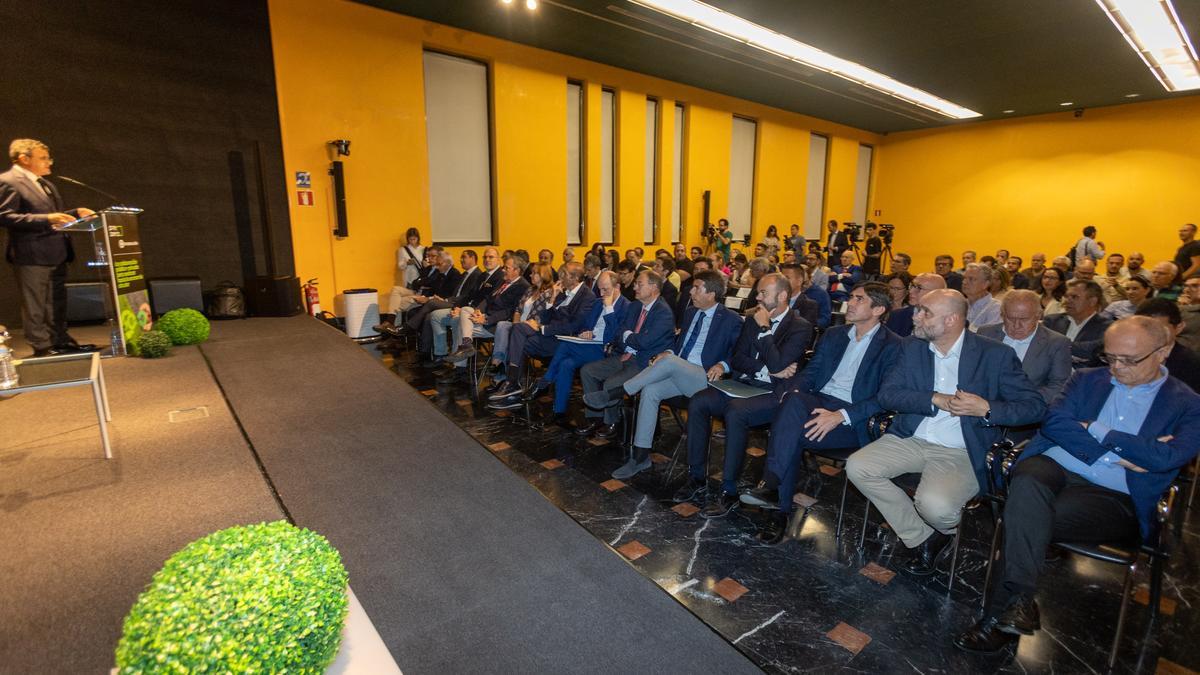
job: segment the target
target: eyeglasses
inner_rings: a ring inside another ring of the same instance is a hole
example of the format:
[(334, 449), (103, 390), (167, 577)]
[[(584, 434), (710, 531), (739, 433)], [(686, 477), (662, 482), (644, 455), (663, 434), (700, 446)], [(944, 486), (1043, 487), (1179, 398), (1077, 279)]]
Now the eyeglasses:
[(51, 157), (47, 157), (42, 160), (29, 154), (24, 155), (32, 160), (37, 161), (44, 161), (47, 163), (52, 165), (54, 163), (54, 159)]
[(1109, 365), (1119, 365), (1129, 367), (1137, 365), (1143, 362), (1166, 345), (1161, 345), (1155, 348), (1145, 355), (1139, 358), (1121, 355), (1117, 355), (1103, 352), (1099, 354), (1100, 360)]

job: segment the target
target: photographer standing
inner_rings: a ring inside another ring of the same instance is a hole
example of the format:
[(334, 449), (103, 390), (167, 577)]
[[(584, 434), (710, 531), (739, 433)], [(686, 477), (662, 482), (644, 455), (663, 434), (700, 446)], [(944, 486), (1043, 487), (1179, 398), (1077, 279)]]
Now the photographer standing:
[(723, 257), (726, 262), (730, 261), (731, 251), (731, 246), (733, 239), (733, 235), (729, 230), (730, 225), (727, 219), (722, 218), (718, 220), (718, 228), (712, 241), (715, 248)]
[(865, 227), (865, 236), (864, 257), (862, 263), (863, 272), (866, 280), (873, 280), (879, 277), (881, 273), (881, 260), (883, 248), (883, 243), (878, 233), (878, 229), (875, 223), (868, 222)]

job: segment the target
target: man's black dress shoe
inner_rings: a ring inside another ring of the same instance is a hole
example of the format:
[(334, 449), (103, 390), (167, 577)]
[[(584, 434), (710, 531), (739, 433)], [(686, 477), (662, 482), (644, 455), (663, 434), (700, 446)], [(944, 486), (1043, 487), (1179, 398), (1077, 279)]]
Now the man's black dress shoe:
[(675, 503), (681, 503), (695, 501), (699, 501), (705, 499), (708, 493), (707, 479), (697, 479), (689, 476), (687, 480), (676, 492), (671, 499)]
[(46, 348), (42, 349), (35, 349), (32, 355), (33, 358), (38, 358), (59, 355), (65, 353), (55, 348)]
[(601, 418), (585, 418), (584, 423), (576, 426), (574, 430), (577, 435), (586, 437), (587, 436), (591, 436), (602, 424)]
[(1020, 594), (1013, 601), (997, 618), (996, 625), (997, 629), (1009, 634), (1031, 635), (1040, 628), (1040, 615), (1036, 600)]
[(80, 344), (72, 339), (68, 342), (62, 343), (54, 346), (54, 349), (62, 353), (87, 353), (99, 351), (99, 347), (91, 343)]
[(467, 344), (440, 358), (445, 362), (456, 362), (463, 361), (475, 355), (476, 351), (472, 345)]
[(719, 494), (714, 497), (710, 496), (700, 515), (704, 518), (718, 518), (726, 516), (735, 508), (740, 505), (740, 500), (736, 494), (729, 494), (721, 490)]
[(515, 383), (504, 381), (493, 393), (489, 395), (489, 400), (495, 401), (509, 398), (520, 393), (519, 387)]
[(954, 638), (953, 643), (958, 649), (969, 652), (982, 653), (994, 653), (1015, 642), (1017, 637), (998, 628), (996, 617), (986, 616), (970, 628)]
[(769, 509), (778, 510), (778, 506), (779, 496), (777, 488), (769, 488), (765, 481), (760, 481), (754, 488), (740, 495), (740, 499), (743, 504), (754, 506), (764, 509)]
[(525, 401), (534, 401), (545, 393), (549, 391), (551, 384), (539, 379), (532, 384), (524, 393), (523, 397)]
[(768, 518), (762, 529), (756, 536), (759, 541), (767, 545), (775, 545), (781, 542), (785, 538), (790, 517), (790, 514), (780, 511), (776, 511), (769, 514)]
[(610, 424), (603, 424), (598, 427), (595, 433), (596, 437), (604, 439), (611, 438), (617, 435), (619, 428), (619, 423), (614, 423)]
[(933, 574), (944, 556), (950, 552), (950, 545), (953, 540), (953, 536), (944, 534), (935, 529), (929, 537), (914, 549), (914, 558), (905, 564), (904, 568), (908, 573), (918, 576), (927, 576)]
[(491, 394), (495, 393), (500, 389), (506, 384), (506, 380), (493, 380), (488, 386), (484, 388), (484, 393), (490, 396)]

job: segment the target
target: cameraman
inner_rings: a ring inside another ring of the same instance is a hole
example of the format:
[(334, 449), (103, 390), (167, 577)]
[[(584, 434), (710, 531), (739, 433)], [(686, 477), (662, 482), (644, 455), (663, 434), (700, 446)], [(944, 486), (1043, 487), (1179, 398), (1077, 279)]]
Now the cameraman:
[(731, 246), (733, 239), (733, 235), (729, 230), (729, 221), (724, 218), (718, 220), (718, 228), (713, 240), (713, 244), (715, 248), (723, 257), (726, 262), (730, 261), (731, 251)]
[(864, 255), (862, 263), (863, 272), (867, 280), (875, 280), (881, 273), (881, 260), (883, 248), (883, 243), (878, 233), (877, 224), (869, 222), (865, 226), (865, 238)]
[(827, 239), (826, 251), (828, 260), (832, 262), (840, 259), (842, 252), (851, 248), (849, 233), (846, 231), (841, 231), (837, 220), (830, 220), (827, 225), (829, 233)]

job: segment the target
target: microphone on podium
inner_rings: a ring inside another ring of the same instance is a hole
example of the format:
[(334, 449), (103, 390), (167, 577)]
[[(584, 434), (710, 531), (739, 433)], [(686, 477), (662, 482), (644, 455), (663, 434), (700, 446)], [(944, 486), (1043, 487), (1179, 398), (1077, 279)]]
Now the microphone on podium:
[(53, 177), (84, 188), (103, 196), (112, 201), (113, 205), (124, 206), (123, 202), (116, 197), (110, 194), (83, 182), (61, 174), (54, 174)]

